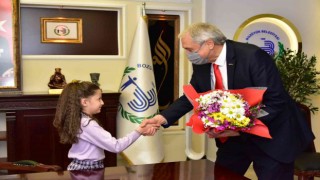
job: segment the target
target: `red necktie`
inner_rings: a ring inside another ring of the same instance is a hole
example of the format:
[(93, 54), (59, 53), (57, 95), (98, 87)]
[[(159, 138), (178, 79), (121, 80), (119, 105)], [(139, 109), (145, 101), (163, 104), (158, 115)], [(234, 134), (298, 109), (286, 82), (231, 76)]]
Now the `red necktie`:
[[(221, 73), (219, 69), (219, 66), (215, 64), (213, 64), (214, 73), (215, 77), (215, 89), (218, 90), (218, 89), (222, 90), (224, 89), (222, 77)], [(227, 137), (222, 137), (218, 139), (222, 142), (225, 142), (227, 139)]]
[(219, 71), (219, 66), (215, 64), (213, 64), (214, 73), (215, 77), (215, 89), (224, 89), (222, 77), (220, 70)]

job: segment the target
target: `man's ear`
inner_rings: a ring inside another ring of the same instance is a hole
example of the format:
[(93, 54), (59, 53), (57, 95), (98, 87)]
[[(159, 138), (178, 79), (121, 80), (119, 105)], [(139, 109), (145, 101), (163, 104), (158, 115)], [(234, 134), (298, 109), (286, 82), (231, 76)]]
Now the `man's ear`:
[(206, 41), (207, 44), (210, 49), (213, 49), (214, 45), (215, 45), (212, 39), (210, 39)]

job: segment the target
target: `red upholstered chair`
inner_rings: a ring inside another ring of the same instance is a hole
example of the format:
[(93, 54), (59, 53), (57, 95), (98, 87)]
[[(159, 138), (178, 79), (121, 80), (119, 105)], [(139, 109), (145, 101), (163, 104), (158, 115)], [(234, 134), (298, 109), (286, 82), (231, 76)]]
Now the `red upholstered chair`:
[[(309, 146), (295, 161), (295, 170), (294, 172), (297, 177), (298, 175), (298, 180), (313, 180), (315, 176), (316, 177), (320, 177), (320, 153), (316, 152), (316, 151), (314, 143), (313, 141)], [(306, 119), (311, 129), (311, 116), (310, 111), (307, 106), (301, 105), (300, 104), (301, 109), (302, 109), (306, 116), (305, 120)]]

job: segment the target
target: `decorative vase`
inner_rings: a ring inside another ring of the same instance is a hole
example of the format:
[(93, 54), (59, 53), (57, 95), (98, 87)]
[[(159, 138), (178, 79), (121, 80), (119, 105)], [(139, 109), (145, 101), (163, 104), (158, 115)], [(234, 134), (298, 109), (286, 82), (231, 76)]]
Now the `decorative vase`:
[(97, 81), (99, 81), (100, 73), (90, 73), (91, 82), (99, 86), (100, 86), (99, 82)]

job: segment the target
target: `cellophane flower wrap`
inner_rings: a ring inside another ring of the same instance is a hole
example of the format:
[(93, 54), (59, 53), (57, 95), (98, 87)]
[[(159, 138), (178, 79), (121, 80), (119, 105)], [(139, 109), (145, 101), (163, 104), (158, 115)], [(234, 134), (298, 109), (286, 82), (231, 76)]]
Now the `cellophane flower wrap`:
[[(263, 95), (266, 90), (267, 89), (249, 88), (234, 90), (215, 90), (204, 93), (197, 93), (191, 85), (187, 85), (183, 87), (185, 94), (194, 107), (194, 112), (186, 126), (191, 126), (194, 132), (199, 134), (203, 133), (212, 128), (217, 132), (228, 130), (242, 131), (266, 138), (271, 138), (267, 126), (260, 121), (257, 117), (260, 110), (260, 107)], [(227, 139), (221, 138), (221, 142)]]

